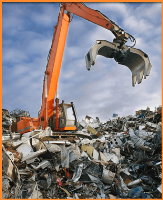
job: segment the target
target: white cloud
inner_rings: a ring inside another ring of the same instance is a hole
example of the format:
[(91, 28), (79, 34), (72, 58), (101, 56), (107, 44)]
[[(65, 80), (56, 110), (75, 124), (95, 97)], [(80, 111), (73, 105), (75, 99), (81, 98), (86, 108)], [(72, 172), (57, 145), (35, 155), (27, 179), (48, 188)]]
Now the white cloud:
[(89, 38), (90, 36), (89, 41), (88, 38), (88, 37), (86, 34), (84, 41), (87, 41), (88, 40), (89, 42), (89, 44), (93, 45), (94, 44), (96, 40), (106, 40), (112, 42), (113, 42), (114, 37), (115, 38), (113, 34), (109, 31), (108, 30), (103, 28), (103, 27), (96, 26), (96, 28), (92, 30), (89, 34)]
[(44, 55), (44, 57), (47, 53), (47, 57), (48, 56), (47, 52), (49, 51), (51, 46), (52, 40), (48, 39), (41, 39), (43, 40), (37, 39), (33, 39), (35, 40), (31, 40), (27, 46), (25, 51), (28, 52), (29, 56), (30, 54), (34, 55), (33, 54), (39, 55), (37, 54), (41, 55), (39, 56)]
[(37, 24), (40, 25), (38, 24), (45, 26), (54, 26), (54, 21), (56, 24), (57, 20), (59, 11), (59, 3), (55, 3), (51, 4), (46, 3), (42, 4), (40, 2), (40, 6), (39, 4), (38, 10), (33, 11), (30, 16), (33, 21)]
[(138, 15), (139, 13), (138, 17), (141, 18), (146, 18), (152, 20), (152, 22), (157, 23), (156, 21), (160, 21), (162, 20), (158, 18), (161, 16), (162, 8), (162, 3), (144, 3), (144, 5), (140, 6), (135, 10)]
[(75, 72), (73, 71), (69, 71), (71, 72), (66, 73), (64, 76), (65, 79), (73, 77), (75, 74)]
[(24, 28), (23, 20), (16, 17), (5, 17), (4, 19), (3, 17), (2, 24), (2, 32), (9, 35), (14, 35), (18, 32), (16, 31), (22, 31)]
[(127, 7), (124, 3), (97, 3), (99, 4), (95, 3), (86, 3), (86, 5), (93, 9), (101, 11), (104, 15), (105, 15), (111, 20), (113, 20), (120, 16), (123, 17), (127, 16), (127, 14), (129, 11)]
[(3, 51), (3, 59), (2, 57), (3, 62), (11, 62), (11, 61), (15, 63), (16, 62), (18, 63), (27, 59), (27, 55), (26, 55), (21, 51), (17, 49), (6, 49), (4, 50)]
[(66, 57), (70, 57), (71, 59), (74, 58), (79, 58), (82, 54), (83, 56), (83, 48), (82, 48), (79, 46), (69, 46), (71, 47), (67, 47)]
[(131, 31), (135, 33), (136, 34), (144, 33), (148, 34), (148, 31), (149, 33), (152, 29), (153, 31), (153, 25), (151, 23), (144, 19), (139, 19), (135, 16), (132, 16), (132, 15), (128, 17), (124, 20), (124, 23), (123, 23), (126, 28), (127, 26), (128, 31)]

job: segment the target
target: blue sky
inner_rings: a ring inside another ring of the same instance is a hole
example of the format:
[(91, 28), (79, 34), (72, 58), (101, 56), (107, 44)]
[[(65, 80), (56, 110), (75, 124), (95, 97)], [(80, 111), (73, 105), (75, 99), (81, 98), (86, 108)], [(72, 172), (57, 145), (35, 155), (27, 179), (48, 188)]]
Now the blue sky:
[[(127, 32), (135, 37), (136, 41), (136, 48), (140, 49), (145, 52), (149, 56), (152, 67), (150, 75), (147, 79), (143, 79), (141, 84), (132, 87), (132, 76), (130, 71), (127, 67), (120, 65), (113, 60), (101, 56), (97, 56), (96, 62), (90, 71), (86, 71), (85, 56), (96, 40), (107, 40), (112, 43), (114, 37), (111, 32), (79, 17), (74, 15), (70, 24), (63, 58), (59, 81), (59, 93), (60, 103), (63, 99), (67, 103), (74, 102), (79, 120), (83, 119), (87, 115), (94, 117), (98, 116), (103, 122), (112, 117), (112, 113), (117, 113), (122, 117), (130, 114), (134, 114), (136, 110), (145, 109), (149, 106), (153, 110), (155, 106), (161, 105), (161, 75), (162, 71), (161, 64), (161, 60), (162, 50), (161, 45), (162, 41), (161, 34), (161, 16), (162, 12), (161, 7), (161, 3), (86, 3), (87, 6), (93, 9), (98, 10), (104, 14)], [(2, 108), (7, 109), (10, 111), (19, 108), (30, 112), (31, 117), (37, 117), (37, 114), (41, 107), (43, 78), (46, 67), (48, 54), (51, 44), (54, 27), (57, 23), (59, 8), (59, 3), (3, 3), (2, 6), (2, 98)]]

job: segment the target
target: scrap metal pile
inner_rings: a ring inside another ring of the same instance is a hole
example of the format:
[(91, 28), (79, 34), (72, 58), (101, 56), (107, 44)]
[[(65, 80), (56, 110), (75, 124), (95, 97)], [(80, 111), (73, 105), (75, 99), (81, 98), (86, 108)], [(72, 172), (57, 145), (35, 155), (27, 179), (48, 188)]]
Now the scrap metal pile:
[(81, 122), (78, 128), (78, 133), (86, 133), (90, 135), (92, 139), (76, 137), (60, 138), (56, 139), (49, 126), (46, 130), (37, 130), (20, 135), (19, 133), (13, 133), (8, 129), (12, 121), (16, 120), (8, 111), (3, 109), (3, 120), (2, 124), (3, 128), (2, 151), (3, 162), (2, 179), (2, 198), (7, 198), (12, 199), (17, 198), (34, 199), (38, 198), (67, 199), (73, 198), (78, 199), (110, 199), (123, 198), (127, 199), (136, 198), (141, 198), (145, 199), (154, 198), (161, 198), (162, 194), (162, 125), (162, 108), (160, 107), (154, 112), (148, 108), (145, 110), (136, 111), (136, 116), (118, 117), (108, 121), (104, 124), (100, 122), (99, 118), (93, 119), (88, 116)]

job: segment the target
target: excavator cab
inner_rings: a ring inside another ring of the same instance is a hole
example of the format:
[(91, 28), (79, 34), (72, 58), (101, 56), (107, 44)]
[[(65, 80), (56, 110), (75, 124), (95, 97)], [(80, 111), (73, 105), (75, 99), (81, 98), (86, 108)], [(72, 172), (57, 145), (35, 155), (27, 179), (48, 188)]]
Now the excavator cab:
[[(49, 118), (49, 125), (53, 131), (57, 130), (58, 131), (63, 131), (72, 130), (70, 131), (76, 130), (77, 123), (77, 119), (75, 109), (73, 102), (70, 103), (72, 104), (67, 104), (62, 101), (62, 103), (58, 105), (58, 109), (56, 104), (53, 111), (53, 116)], [(59, 126), (56, 130), (56, 122), (57, 118), (56, 116), (57, 108), (59, 112), (58, 113)]]

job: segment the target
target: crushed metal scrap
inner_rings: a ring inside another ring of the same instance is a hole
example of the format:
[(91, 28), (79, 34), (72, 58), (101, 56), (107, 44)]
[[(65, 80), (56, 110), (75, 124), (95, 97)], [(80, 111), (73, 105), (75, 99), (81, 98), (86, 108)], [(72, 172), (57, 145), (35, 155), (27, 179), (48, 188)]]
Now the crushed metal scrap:
[(110, 120), (102, 124), (97, 116), (96, 119), (86, 115), (85, 120), (80, 121), (76, 137), (73, 133), (66, 137), (64, 133), (61, 137), (56, 137), (49, 127), (45, 130), (36, 130), (24, 134), (14, 133), (10, 129), (11, 122), (15, 123), (17, 115), (27, 112), (20, 112), (16, 111), (11, 113), (4, 109), (2, 111), (2, 120), (3, 132), (2, 139), (3, 143), (2, 148), (3, 165), (2, 176), (2, 198), (8, 199), (21, 198), (29, 199), (58, 198), (64, 199), (68, 198), (83, 199), (93, 199), (140, 198), (147, 199), (152, 198), (157, 199), (162, 197), (162, 159), (161, 154), (162, 145), (161, 141), (162, 135), (162, 107), (160, 106), (154, 112), (149, 109), (136, 111), (135, 116), (118, 117), (116, 113), (114, 119)]

